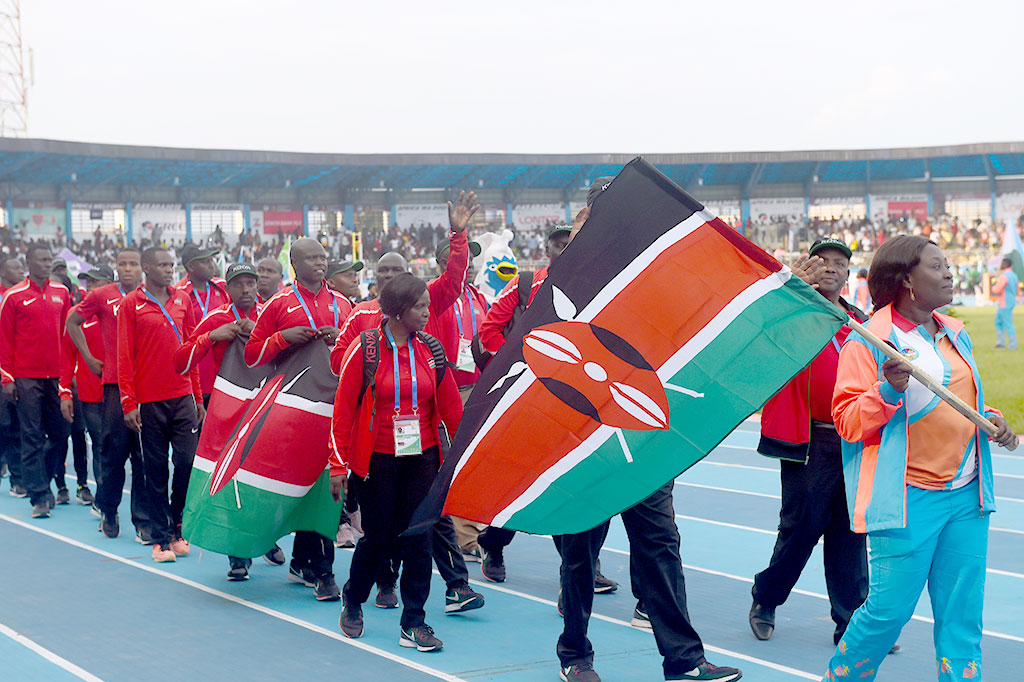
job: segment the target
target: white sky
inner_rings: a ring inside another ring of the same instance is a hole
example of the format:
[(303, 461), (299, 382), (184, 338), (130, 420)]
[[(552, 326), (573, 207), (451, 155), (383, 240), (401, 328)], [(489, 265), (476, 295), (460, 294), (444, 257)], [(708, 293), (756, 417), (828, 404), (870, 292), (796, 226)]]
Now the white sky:
[(187, 0), (22, 0), (23, 40), (34, 52), (34, 83), (29, 92), (30, 137), (144, 145), (324, 152), (411, 152), (652, 153), (889, 147), (1024, 140), (1024, 2), (985, 0), (952, 3), (902, 0), (848, 2), (629, 0), (625, 2), (538, 0), (502, 2)]

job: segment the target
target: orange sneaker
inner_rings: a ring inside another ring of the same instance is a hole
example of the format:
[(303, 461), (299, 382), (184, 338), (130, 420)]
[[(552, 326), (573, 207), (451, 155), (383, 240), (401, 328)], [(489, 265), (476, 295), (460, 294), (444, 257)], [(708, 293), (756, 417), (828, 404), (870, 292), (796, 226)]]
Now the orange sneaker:
[(174, 551), (159, 544), (153, 544), (152, 554), (153, 560), (158, 563), (171, 562), (176, 561), (176, 555)]
[(190, 545), (186, 539), (179, 538), (170, 543), (170, 548), (176, 556), (187, 556), (190, 552)]

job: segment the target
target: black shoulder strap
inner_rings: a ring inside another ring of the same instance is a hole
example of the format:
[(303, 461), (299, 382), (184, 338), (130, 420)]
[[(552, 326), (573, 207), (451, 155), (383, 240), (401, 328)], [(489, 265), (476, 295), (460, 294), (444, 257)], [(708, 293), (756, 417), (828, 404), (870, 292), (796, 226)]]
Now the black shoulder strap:
[(525, 312), (529, 304), (534, 280), (536, 272), (531, 271), (519, 272), (519, 278), (517, 290), (518, 296), (518, 302), (509, 321), (506, 325), (504, 332), (506, 337)]
[(436, 379), (436, 385), (440, 384), (449, 365), (442, 345), (439, 340), (425, 332), (417, 332), (418, 338), (426, 344), (431, 351), (435, 365)]
[(360, 339), (362, 358), (362, 384), (358, 399), (360, 403), (368, 388), (372, 393), (375, 387), (375, 376), (379, 361), (379, 338), (376, 328), (360, 332)]

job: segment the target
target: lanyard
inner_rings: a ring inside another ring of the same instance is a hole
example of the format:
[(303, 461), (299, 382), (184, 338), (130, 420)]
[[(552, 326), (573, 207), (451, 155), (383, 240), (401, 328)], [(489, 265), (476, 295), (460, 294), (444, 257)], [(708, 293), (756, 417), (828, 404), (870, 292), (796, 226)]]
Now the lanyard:
[[(308, 307), (298, 289), (298, 283), (292, 288), (306, 315), (311, 328), (317, 329), (318, 327), (314, 320)], [(334, 321), (334, 328), (338, 329), (340, 310), (337, 303), (337, 299), (332, 295), (332, 303), (331, 307), (333, 311)]]
[(155, 303), (156, 303), (167, 320), (170, 324), (180, 343), (183, 341), (182, 336), (176, 324), (165, 307), (153, 295), (148, 289), (144, 288), (143, 290), (147, 297)]
[(117, 285), (122, 296), (122, 298), (127, 295), (126, 294), (126, 293), (122, 286), (120, 282), (118, 282)]
[(212, 284), (208, 282), (207, 285), (207, 297), (205, 303), (200, 296), (198, 290), (193, 286), (193, 292), (200, 306), (203, 318), (206, 316), (212, 296)]
[[(393, 362), (395, 393), (395, 414), (400, 414), (400, 388), (399, 365), (398, 348), (390, 331), (385, 321), (384, 327), (387, 338), (393, 350)], [(418, 402), (415, 354), (413, 341), (415, 336), (411, 333), (407, 342), (409, 350), (412, 391), (412, 408), (414, 415), (418, 410)]]
[(235, 305), (236, 304), (232, 304), (231, 309), (234, 315), (236, 322), (240, 323), (241, 321), (238, 311)]
[[(473, 336), (475, 337), (477, 333), (477, 325), (475, 317), (475, 306), (467, 286), (465, 290), (465, 297), (469, 306)], [(455, 312), (460, 338), (463, 334), (462, 317), (459, 304), (461, 303), (462, 298), (461, 296), (455, 307)]]

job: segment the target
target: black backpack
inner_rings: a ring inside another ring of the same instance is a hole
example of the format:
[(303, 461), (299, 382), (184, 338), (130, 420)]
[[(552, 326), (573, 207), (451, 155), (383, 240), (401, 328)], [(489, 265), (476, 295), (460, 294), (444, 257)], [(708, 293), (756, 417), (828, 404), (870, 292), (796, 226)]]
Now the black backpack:
[[(511, 318), (503, 330), (506, 337), (524, 313), (528, 307), (534, 279), (536, 273), (531, 271), (519, 272), (518, 291), (518, 303), (514, 310)], [(471, 342), (471, 349), (477, 368), (483, 370), (494, 355), (483, 348), (478, 333)]]
[[(379, 339), (377, 328), (360, 332), (360, 338), (362, 357), (362, 384), (359, 396), (360, 405), (368, 388), (370, 390), (371, 400), (375, 401), (375, 376), (379, 363)], [(441, 383), (449, 366), (442, 344), (434, 337), (424, 332), (416, 332), (416, 336), (427, 345), (431, 352), (435, 364), (436, 382), (437, 386)]]

